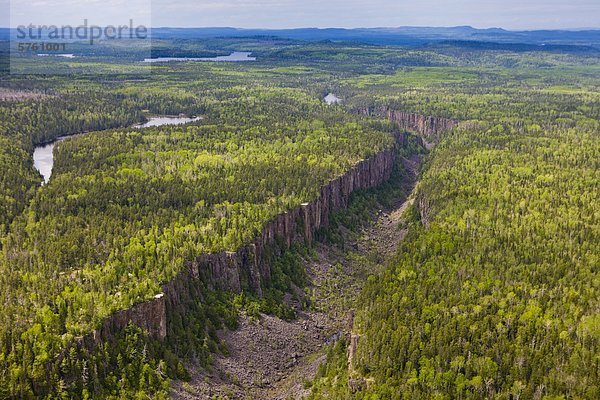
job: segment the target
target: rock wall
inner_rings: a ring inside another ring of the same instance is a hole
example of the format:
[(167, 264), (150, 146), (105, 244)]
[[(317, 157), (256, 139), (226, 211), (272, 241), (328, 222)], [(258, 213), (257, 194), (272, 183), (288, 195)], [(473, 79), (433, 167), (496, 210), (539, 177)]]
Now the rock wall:
[(358, 110), (358, 113), (370, 116), (378, 116), (389, 119), (391, 121), (396, 122), (401, 130), (414, 131), (426, 137), (435, 136), (458, 125), (458, 121), (446, 118), (428, 116), (394, 110), (384, 107), (378, 107), (376, 108), (365, 108)]
[[(85, 347), (90, 349), (96, 344), (111, 337), (124, 328), (131, 322), (147, 331), (152, 338), (164, 339), (167, 335), (167, 313), (182, 304), (181, 297), (187, 293), (199, 293), (203, 282), (208, 288), (239, 292), (246, 286), (261, 296), (263, 285), (270, 281), (270, 269), (265, 256), (267, 248), (277, 243), (285, 249), (290, 247), (296, 241), (312, 242), (314, 234), (317, 230), (328, 225), (330, 213), (347, 207), (350, 196), (355, 190), (372, 188), (386, 181), (391, 176), (396, 154), (395, 149), (387, 149), (354, 165), (347, 173), (334, 179), (322, 187), (318, 198), (277, 216), (266, 224), (261, 233), (254, 241), (234, 252), (225, 252), (201, 255), (185, 266), (175, 279), (163, 286), (163, 292), (151, 300), (134, 305), (132, 308), (116, 312), (105, 320), (101, 327), (80, 340)], [(406, 141), (405, 134), (397, 134), (397, 138), (400, 144)]]
[(137, 304), (128, 309), (118, 311), (107, 318), (105, 320), (102, 326), (79, 340), (79, 344), (90, 350), (96, 345), (109, 338), (126, 327), (130, 321), (147, 331), (151, 337), (158, 338), (165, 338), (167, 333), (166, 305), (164, 293), (155, 296), (152, 300)]

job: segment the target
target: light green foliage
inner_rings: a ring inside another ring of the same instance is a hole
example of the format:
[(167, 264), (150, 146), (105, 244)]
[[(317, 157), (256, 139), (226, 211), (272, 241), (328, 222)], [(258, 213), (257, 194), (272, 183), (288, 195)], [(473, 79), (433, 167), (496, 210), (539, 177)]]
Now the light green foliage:
[[(346, 373), (338, 368), (328, 379), (318, 378), (313, 385), (315, 398), (475, 399), (494, 398), (596, 398), (600, 395), (599, 344), (597, 338), (599, 245), (600, 97), (592, 91), (557, 91), (540, 83), (532, 91), (524, 81), (514, 79), (520, 71), (505, 71), (491, 80), (473, 85), (467, 78), (463, 88), (438, 88), (437, 78), (427, 85), (429, 74), (426, 70), (420, 90), (408, 91), (374, 88), (354, 100), (357, 107), (372, 104), (402, 110), (449, 117), (471, 121), (446, 134), (427, 160), (415, 206), (416, 215), (424, 214), (423, 227), (413, 228), (381, 276), (370, 279), (360, 299), (354, 329), (361, 335), (353, 368), (363, 381), (355, 393), (349, 393), (347, 383), (339, 386)], [(577, 87), (582, 77), (560, 72), (546, 84), (560, 78), (566, 87)], [(543, 82), (547, 73), (540, 71), (538, 82)], [(593, 87), (597, 80), (586, 83)]]
[[(182, 63), (152, 66), (153, 75), (119, 76), (144, 49), (135, 47), (120, 60), (108, 45), (96, 48), (106, 59), (51, 60), (76, 73), (98, 68), (114, 76), (36, 77), (6, 77), (3, 84), (16, 88), (42, 90), (52, 97), (0, 104), (0, 286), (3, 302), (0, 317), (0, 398), (54, 397), (95, 398), (164, 397), (169, 380), (190, 378), (174, 352), (209, 366), (212, 352), (228, 353), (216, 334), (224, 326), (234, 329), (240, 309), (255, 317), (261, 311), (292, 319), (294, 313), (280, 301), (292, 284), (306, 284), (300, 261), (304, 248), (271, 260), (273, 278), (264, 298), (203, 290), (182, 295), (181, 309), (169, 310), (169, 341), (159, 346), (132, 327), (114, 342), (102, 344), (90, 354), (73, 346), (79, 336), (88, 333), (113, 312), (152, 297), (197, 254), (235, 249), (255, 236), (272, 216), (317, 196), (320, 185), (347, 170), (355, 162), (391, 145), (392, 123), (350, 114), (354, 110), (388, 108), (467, 121), (457, 130), (445, 134), (425, 165), (416, 208), (411, 209), (410, 233), (381, 276), (370, 276), (359, 302), (355, 328), (361, 335), (353, 369), (354, 394), (349, 386), (344, 343), (334, 346), (313, 387), (313, 398), (599, 398), (598, 354), (599, 138), (598, 56), (594, 53), (493, 50), (484, 46), (451, 44), (418, 49), (325, 43), (302, 44), (258, 38), (180, 42), (186, 52), (202, 56), (221, 54), (235, 47), (254, 51), (260, 62), (245, 64)], [(55, 148), (56, 163), (51, 183), (41, 188), (30, 157), (34, 145), (67, 133), (112, 128), (67, 140)], [(150, 114), (204, 115), (204, 119), (191, 125), (138, 130), (127, 127)], [(353, 208), (336, 221), (356, 227), (372, 201), (359, 197)], [(320, 98), (331, 90), (345, 100), (343, 105), (325, 106)], [(172, 42), (160, 41), (156, 50), (169, 53)]]
[[(322, 102), (297, 89), (240, 88), (213, 91), (203, 100), (204, 120), (193, 125), (95, 132), (66, 140), (56, 147), (56, 162), (51, 182), (35, 192), (30, 204), (14, 221), (3, 243), (0, 265), (6, 305), (0, 312), (3, 320), (11, 322), (0, 327), (0, 336), (10, 338), (2, 342), (2, 369), (7, 373), (31, 355), (32, 359), (17, 376), (4, 375), (3, 390), (13, 393), (46, 375), (56, 373), (49, 361), (58, 355), (65, 342), (74, 336), (84, 335), (100, 325), (104, 318), (116, 311), (151, 298), (184, 267), (186, 262), (201, 254), (235, 250), (258, 235), (267, 221), (282, 212), (318, 196), (320, 187), (358, 162), (394, 144), (391, 136), (338, 109), (324, 107)], [(266, 299), (247, 303), (249, 310), (269, 312), (288, 318), (294, 315), (280, 303), (283, 291), (289, 289), (289, 279), (299, 279), (298, 268), (285, 261), (273, 264), (275, 281)], [(197, 326), (191, 328), (200, 343), (209, 320), (216, 330), (227, 311), (213, 318), (214, 309), (197, 309)], [(140, 98), (141, 106), (154, 111), (173, 111), (160, 106), (161, 98), (147, 93)], [(48, 378), (32, 389), (37, 395), (56, 390), (57, 380)], [(205, 357), (208, 352), (217, 350), (214, 329), (207, 329), (213, 338), (198, 350)], [(220, 307), (217, 303), (209, 302), (209, 307)]]

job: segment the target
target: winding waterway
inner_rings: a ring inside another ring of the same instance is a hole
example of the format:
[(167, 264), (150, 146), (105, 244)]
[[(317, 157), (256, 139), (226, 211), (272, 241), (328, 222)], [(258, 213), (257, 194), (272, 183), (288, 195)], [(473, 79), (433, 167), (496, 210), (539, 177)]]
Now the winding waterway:
[[(77, 133), (79, 134), (68, 135), (59, 137), (52, 142), (43, 144), (35, 148), (33, 154), (34, 166), (41, 174), (44, 180), (44, 184), (48, 183), (52, 173), (54, 161), (54, 157), (53, 152), (55, 145), (66, 139), (87, 133)], [(162, 116), (158, 117), (150, 117), (146, 123), (134, 125), (133, 128), (140, 128), (153, 127), (165, 125), (179, 125), (200, 120), (202, 117), (196, 117), (192, 118), (186, 117), (181, 117)]]

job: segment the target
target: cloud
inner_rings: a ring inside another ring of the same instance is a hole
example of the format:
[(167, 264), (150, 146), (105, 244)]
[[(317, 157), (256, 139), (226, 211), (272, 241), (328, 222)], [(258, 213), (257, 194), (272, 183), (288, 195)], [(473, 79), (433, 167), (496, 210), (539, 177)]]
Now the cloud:
[(596, 0), (525, 0), (421, 0), (417, 1), (397, 0), (302, 0), (233, 0), (193, 2), (183, 1), (154, 0), (153, 5), (155, 26), (224, 26), (282, 28), (315, 26), (320, 27), (363, 27), (417, 25), (440, 26), (471, 25), (481, 27), (501, 26), (507, 28), (548, 28), (590, 26), (600, 26), (600, 1)]
[[(33, 23), (40, 24), (71, 24), (80, 23), (86, 18), (95, 24), (120, 24), (131, 18), (143, 24), (150, 24), (150, 12), (152, 16), (152, 26), (181, 26), (185, 27), (224, 26), (268, 28), (311, 27), (361, 27), (418, 25), (423, 26), (445, 26), (468, 25), (479, 27), (501, 27), (512, 29), (566, 28), (588, 26), (600, 27), (600, 0), (594, 0), (418, 0), (261, 0), (80, 0), (36, 0), (35, 13), (31, 13), (33, 3), (20, 0), (12, 0), (10, 11), (12, 25)], [(9, 0), (0, 0), (0, 10), (8, 10)], [(7, 26), (6, 16), (4, 12), (0, 18), (0, 25)]]
[(81, 25), (86, 18), (90, 24), (103, 25), (126, 24), (131, 18), (139, 24), (150, 25), (151, 9), (152, 0), (34, 0), (30, 2), (18, 0), (10, 0), (10, 22), (11, 26), (35, 24), (36, 25)]

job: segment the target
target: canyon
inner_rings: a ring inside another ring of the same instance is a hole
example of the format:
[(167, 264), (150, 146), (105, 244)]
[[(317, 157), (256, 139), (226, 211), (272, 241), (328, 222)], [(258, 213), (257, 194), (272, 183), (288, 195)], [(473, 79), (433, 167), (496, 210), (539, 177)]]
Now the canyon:
[[(137, 304), (130, 308), (118, 311), (105, 319), (101, 326), (89, 334), (79, 339), (79, 343), (90, 350), (99, 343), (112, 337), (131, 323), (140, 327), (152, 337), (161, 340), (167, 337), (169, 314), (181, 308), (185, 297), (195, 294), (201, 296), (202, 286), (206, 285), (211, 290), (225, 290), (239, 293), (243, 289), (248, 289), (258, 295), (262, 295), (262, 288), (270, 279), (270, 269), (265, 256), (267, 249), (274, 249), (279, 252), (284, 251), (297, 241), (303, 241), (308, 244), (313, 243), (315, 231), (328, 225), (330, 216), (333, 212), (346, 208), (351, 194), (357, 190), (374, 188), (387, 180), (391, 175), (396, 156), (395, 148), (389, 148), (355, 164), (350, 170), (321, 187), (319, 196), (315, 199), (279, 215), (265, 225), (260, 235), (252, 242), (234, 252), (226, 252), (200, 255), (186, 264), (180, 273), (170, 282), (163, 285), (162, 291), (151, 299)], [(405, 139), (405, 134), (396, 134), (399, 146)]]
[[(186, 264), (180, 273), (171, 281), (163, 285), (162, 292), (150, 299), (115, 313), (105, 319), (101, 326), (78, 340), (78, 345), (91, 350), (100, 343), (111, 338), (131, 323), (140, 327), (155, 339), (162, 340), (167, 338), (170, 318), (176, 313), (184, 314), (190, 301), (202, 299), (204, 290), (220, 290), (238, 293), (246, 289), (261, 297), (263, 287), (270, 282), (271, 276), (266, 253), (273, 250), (278, 255), (299, 241), (311, 245), (316, 231), (329, 225), (331, 214), (346, 208), (352, 193), (358, 190), (375, 188), (390, 178), (397, 155), (397, 147), (407, 146), (409, 134), (400, 131), (415, 131), (421, 135), (416, 140), (423, 146), (427, 146), (427, 139), (434, 141), (434, 136), (458, 125), (456, 121), (388, 110), (379, 110), (392, 121), (397, 123), (400, 129), (395, 135), (396, 145), (357, 163), (345, 173), (321, 187), (319, 196), (311, 201), (278, 215), (266, 224), (255, 240), (233, 252), (224, 252), (200, 255)], [(332, 330), (323, 330), (323, 326), (335, 327), (339, 322), (329, 322), (323, 315), (309, 313), (291, 325), (277, 328), (294, 331), (299, 325), (313, 337), (312, 341), (298, 346), (313, 350), (293, 354), (310, 355), (323, 344)], [(409, 169), (411, 178), (405, 185), (411, 191), (415, 184), (417, 173), (416, 169), (419, 163), (413, 160)], [(393, 226), (397, 226), (400, 216), (409, 202), (403, 201), (389, 215), (395, 215)], [(320, 358), (311, 363), (294, 366), (295, 370), (307, 368), (312, 372), (324, 359)], [(247, 333), (243, 330), (238, 333), (223, 333), (224, 338), (238, 337), (248, 342)], [(399, 231), (395, 230), (382, 234), (371, 234), (373, 238), (387, 243), (383, 236), (394, 236)], [(318, 324), (315, 332), (309, 321), (320, 320), (325, 321)], [(262, 333), (260, 329), (252, 335), (271, 335), (268, 331)], [(351, 326), (342, 330), (352, 336)], [(248, 349), (242, 346), (237, 353), (245, 353)], [(277, 376), (287, 369), (279, 366)], [(401, 237), (392, 239), (396, 246)], [(275, 325), (282, 323), (270, 317)], [(242, 320), (242, 326), (253, 327)], [(379, 248), (378, 254), (389, 253)], [(403, 158), (402, 162), (407, 168), (407, 160)], [(294, 391), (300, 390), (296, 381)], [(222, 360), (221, 364), (226, 365), (228, 361)], [(198, 373), (198, 368), (191, 369)]]
[(441, 117), (437, 117), (391, 109), (389, 107), (378, 107), (360, 108), (355, 111), (359, 114), (369, 116), (375, 116), (387, 119), (397, 124), (399, 129), (403, 131), (409, 131), (416, 132), (421, 135), (426, 139), (430, 139), (445, 131), (455, 128), (459, 125), (459, 121), (452, 119)]

